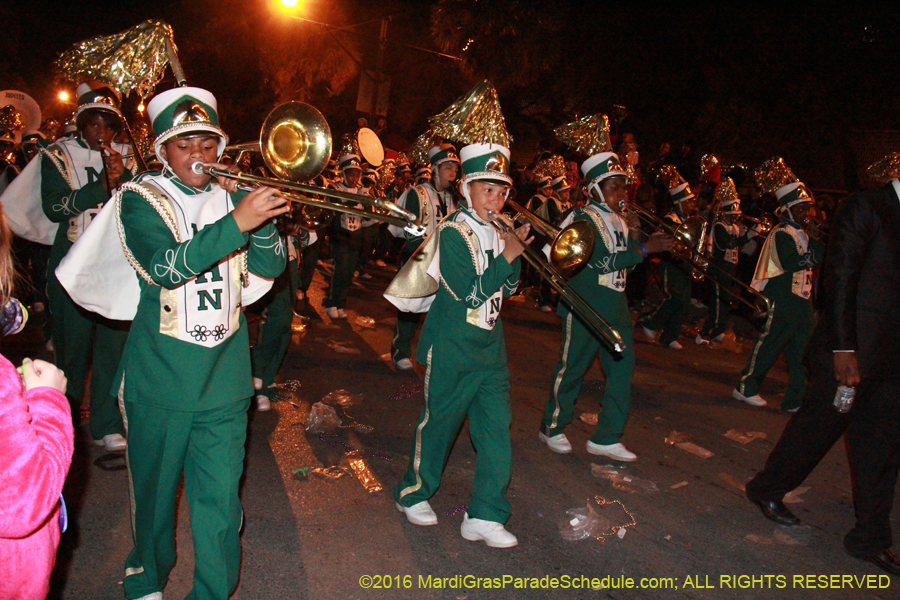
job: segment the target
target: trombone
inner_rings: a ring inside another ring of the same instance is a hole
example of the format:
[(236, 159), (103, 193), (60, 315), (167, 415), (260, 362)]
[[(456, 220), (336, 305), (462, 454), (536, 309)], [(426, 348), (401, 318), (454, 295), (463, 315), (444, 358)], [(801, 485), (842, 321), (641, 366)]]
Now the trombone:
[[(524, 246), (522, 257), (537, 270), (541, 277), (545, 279), (589, 326), (594, 329), (613, 350), (620, 353), (624, 351), (625, 344), (620, 334), (576, 292), (567, 284), (563, 275), (558, 269), (540, 257), (539, 253), (521, 240), (512, 228), (499, 218), (492, 210), (488, 212), (492, 224), (499, 232), (513, 235)], [(551, 245), (551, 255), (565, 255), (570, 249), (575, 255), (580, 252), (580, 244), (569, 245), (574, 240), (568, 235), (561, 235), (569, 230), (568, 226), (558, 234)], [(537, 228), (549, 225), (525, 209), (524, 211), (542, 223)], [(590, 253), (583, 258), (574, 260), (574, 264), (579, 264), (590, 258)], [(511, 206), (517, 211), (523, 208), (513, 202)], [(571, 262), (563, 258), (563, 263)]]
[[(701, 279), (707, 276), (733, 298), (751, 308), (756, 316), (764, 316), (770, 314), (772, 306), (769, 298), (715, 264), (709, 255), (702, 250), (705, 241), (706, 223), (700, 215), (690, 217), (677, 227), (673, 227), (662, 219), (637, 204), (623, 201), (624, 207), (638, 215), (641, 219), (657, 229), (665, 232), (675, 239), (676, 245), (670, 252), (678, 259), (686, 262), (693, 267), (693, 275)], [(751, 302), (717, 278), (722, 277), (754, 297), (755, 301)]]
[(287, 102), (276, 107), (271, 111), (262, 125), (259, 142), (234, 147), (243, 150), (254, 150), (258, 147), (267, 168), (281, 178), (272, 178), (233, 172), (199, 162), (192, 163), (193, 173), (237, 179), (240, 189), (251, 190), (262, 185), (290, 191), (329, 197), (366, 205), (382, 210), (384, 214), (317, 199), (301, 194), (286, 193), (281, 195), (293, 203), (346, 213), (395, 225), (402, 228), (417, 227), (416, 216), (384, 198), (375, 198), (296, 182), (314, 178), (324, 169), (330, 157), (332, 142), (330, 127), (320, 112), (309, 104), (298, 102)]
[(574, 221), (564, 228), (558, 228), (512, 200), (507, 199), (505, 203), (517, 213), (511, 218), (514, 221), (523, 219), (531, 223), (532, 227), (549, 240), (550, 252), (549, 261), (557, 270), (561, 271), (560, 275), (567, 275), (574, 269), (590, 259), (595, 243), (595, 236), (594, 229), (585, 221)]
[(751, 222), (757, 225), (756, 229), (760, 235), (765, 236), (779, 223), (775, 216), (770, 213), (764, 213), (761, 217), (757, 218), (742, 214), (740, 218)]

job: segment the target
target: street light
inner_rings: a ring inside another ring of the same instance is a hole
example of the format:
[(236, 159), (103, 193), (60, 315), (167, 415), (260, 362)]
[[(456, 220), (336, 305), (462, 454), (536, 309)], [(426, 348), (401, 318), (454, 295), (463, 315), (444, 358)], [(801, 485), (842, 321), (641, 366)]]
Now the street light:
[(293, 8), (297, 6), (298, 2), (298, 0), (280, 0), (283, 5), (288, 8)]
[(58, 96), (59, 100), (64, 101), (62, 102), (68, 101), (69, 97), (68, 93), (64, 90), (59, 92)]

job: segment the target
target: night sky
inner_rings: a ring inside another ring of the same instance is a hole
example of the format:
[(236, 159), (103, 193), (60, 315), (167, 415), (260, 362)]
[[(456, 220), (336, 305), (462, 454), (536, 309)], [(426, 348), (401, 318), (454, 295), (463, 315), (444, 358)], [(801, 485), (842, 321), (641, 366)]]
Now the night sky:
[(218, 96), (224, 123), (233, 141), (252, 140), (270, 107), (288, 99), (304, 99), (321, 109), (336, 135), (354, 129), (360, 67), (375, 70), (380, 19), (391, 15), (387, 39), (467, 57), (463, 63), (389, 43), (384, 58), (384, 73), (391, 78), (389, 128), (400, 139), (412, 140), (427, 127), (427, 117), (440, 111), (485, 76), (496, 85), (513, 141), (514, 158), (527, 161), (540, 140), (552, 140), (552, 127), (595, 112), (611, 113), (613, 104), (627, 105), (644, 160), (652, 160), (662, 140), (691, 144), (697, 153), (715, 152), (727, 162), (743, 162), (753, 167), (769, 156), (781, 154), (801, 177), (816, 186), (848, 189), (856, 185), (855, 172), (869, 154), (898, 149), (900, 121), (900, 47), (896, 3), (870, 3), (862, 8), (839, 2), (797, 3), (762, 8), (751, 3), (670, 3), (664, 8), (634, 3), (551, 3), (397, 0), (370, 2), (307, 0), (301, 11), (307, 18), (339, 25), (367, 22), (340, 35), (287, 17), (273, 0), (211, 0), (140, 2), (14, 1), (0, 7), (5, 32), (0, 41), (0, 85), (31, 93), (47, 115), (60, 114), (50, 65), (58, 53), (84, 38), (118, 32), (151, 17), (171, 23), (190, 84), (208, 88)]

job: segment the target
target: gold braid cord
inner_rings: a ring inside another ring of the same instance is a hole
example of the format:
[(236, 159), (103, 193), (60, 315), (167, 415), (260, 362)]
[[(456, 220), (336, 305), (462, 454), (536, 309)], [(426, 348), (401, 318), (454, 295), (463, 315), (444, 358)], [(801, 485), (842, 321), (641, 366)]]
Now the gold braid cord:
[(121, 209), (124, 193), (128, 191), (134, 192), (143, 198), (154, 208), (175, 238), (176, 242), (181, 243), (182, 239), (174, 219), (168, 208), (159, 197), (143, 185), (132, 182), (127, 182), (121, 185), (114, 198), (116, 205), (116, 226), (120, 241), (127, 260), (143, 280), (151, 285), (158, 285), (133, 255), (126, 242), (124, 229), (121, 218)]
[(47, 157), (58, 171), (70, 188), (74, 190), (74, 185), (64, 163), (64, 159), (61, 154), (62, 151), (51, 146), (50, 148), (41, 148), (39, 151), (42, 155)]
[[(455, 229), (460, 233), (469, 249), (475, 270), (477, 275), (481, 275), (481, 267), (477, 252), (471, 239), (474, 234), (465, 224), (457, 222), (446, 222), (441, 225), (441, 230), (445, 227), (451, 227)], [(441, 277), (441, 282), (444, 287), (456, 301), (462, 301), (454, 293), (446, 283), (443, 277)]]

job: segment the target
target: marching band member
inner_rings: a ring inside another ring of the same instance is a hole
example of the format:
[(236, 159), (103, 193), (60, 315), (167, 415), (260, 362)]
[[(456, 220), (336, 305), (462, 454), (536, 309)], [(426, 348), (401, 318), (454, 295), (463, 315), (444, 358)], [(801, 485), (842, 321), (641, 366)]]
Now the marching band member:
[[(424, 255), (438, 251), (435, 261), (411, 261), (407, 266), (425, 265), (430, 273), (437, 263), (440, 273), (433, 273), (432, 280), (440, 282), (423, 327), (417, 353), (418, 360), (426, 366), (424, 385), (424, 406), (415, 431), (408, 469), (394, 490), (397, 507), (413, 525), (435, 525), (438, 520), (428, 501), (439, 485), (443, 469), (464, 420), (468, 417), (470, 434), (477, 453), (474, 480), (467, 511), (460, 529), (463, 539), (486, 542), (489, 547), (506, 548), (517, 546), (517, 538), (503, 527), (512, 512), (505, 495), (511, 476), (509, 373), (500, 313), (502, 298), (511, 295), (517, 287), (520, 271), (518, 257), (524, 250), (520, 239), (508, 233), (499, 234), (490, 222), (500, 214), (512, 182), (509, 172), (509, 150), (497, 144), (470, 144), (460, 151), (463, 175), (462, 192), (468, 203), (447, 217), (421, 249)], [(519, 236), (527, 235), (529, 224), (516, 231)]]
[(283, 243), (270, 219), (290, 210), (284, 199), (275, 197), (273, 188), (262, 187), (249, 193), (237, 190), (236, 180), (224, 179), (218, 183), (192, 170), (194, 162), (216, 163), (225, 148), (226, 137), (220, 128), (215, 97), (201, 88), (180, 87), (157, 94), (146, 107), (156, 135), (155, 152), (165, 169), (159, 174), (146, 174), (116, 196), (124, 253), (139, 277), (140, 296), (119, 373), (120, 404), (127, 423), (129, 440), (127, 453), (132, 495), (133, 549), (126, 560), (125, 595), (131, 599), (159, 600), (175, 560), (175, 521), (177, 493), (182, 476), (190, 510), (195, 563), (193, 588), (188, 598), (225, 600), (234, 589), (239, 577), (242, 510), (238, 492), (243, 466), (249, 399), (253, 394), (247, 326), (240, 306), (253, 300), (248, 289), (256, 276), (272, 279), (280, 275), (285, 263)]
[[(662, 329), (659, 335), (659, 344), (680, 351), (683, 347), (678, 341), (685, 312), (690, 303), (691, 295), (691, 267), (685, 262), (668, 255), (661, 260), (660, 268), (663, 288), (666, 298), (655, 310), (641, 316), (638, 321), (647, 337), (652, 340), (657, 339), (657, 330)], [(695, 197), (689, 186), (672, 166), (667, 173), (669, 193), (674, 209), (663, 218), (673, 229), (684, 223), (687, 218), (697, 213)]]
[(78, 108), (76, 112), (77, 136), (60, 140), (41, 152), (41, 195), (44, 213), (50, 221), (60, 224), (49, 256), (47, 270), (47, 289), (52, 322), (51, 335), (56, 352), (56, 362), (68, 379), (67, 396), (71, 402), (73, 420), (77, 428), (88, 368), (92, 365), (90, 397), (90, 430), (95, 444), (104, 446), (107, 451), (123, 450), (126, 445), (124, 424), (114, 396), (110, 392), (128, 334), (128, 323), (106, 319), (77, 305), (61, 285), (54, 271), (119, 184), (129, 181), (133, 177), (122, 158), (128, 147), (112, 142), (123, 126), (118, 96), (110, 87), (78, 86)]
[[(456, 209), (451, 187), (457, 180), (459, 171), (460, 161), (455, 148), (452, 144), (441, 144), (430, 149), (428, 153), (433, 175), (429, 181), (411, 187), (401, 196), (398, 205), (415, 215), (425, 227), (425, 235), (415, 236), (396, 226), (389, 224), (389, 232), (398, 237), (405, 237), (406, 241), (401, 251), (401, 267), (435, 229), (444, 218)], [(391, 345), (391, 357), (396, 367), (401, 370), (413, 369), (410, 342), (419, 323), (419, 314), (398, 310), (394, 335)]]
[[(709, 245), (712, 263), (721, 272), (726, 273), (734, 277), (736, 272), (739, 251), (749, 240), (758, 235), (757, 231), (749, 230), (738, 222), (742, 214), (738, 195), (732, 179), (727, 177), (716, 187), (715, 200), (718, 206), (716, 214), (720, 217), (714, 222), (709, 238)], [(695, 341), (699, 344), (708, 344), (710, 339), (719, 342), (723, 341), (725, 332), (728, 326), (729, 302), (724, 286), (733, 287), (723, 276), (723, 282), (713, 282), (714, 293), (709, 313)]]
[(769, 370), (782, 351), (788, 364), (789, 380), (781, 406), (786, 411), (795, 412), (799, 407), (807, 385), (807, 375), (802, 359), (814, 326), (813, 308), (811, 299), (812, 281), (812, 269), (824, 258), (824, 244), (810, 237), (804, 229), (810, 209), (814, 201), (811, 193), (796, 177), (779, 157), (766, 162), (756, 172), (757, 185), (764, 191), (774, 191), (780, 207), (778, 212), (781, 222), (769, 234), (763, 246), (751, 287), (765, 294), (772, 302), (772, 309), (754, 346), (748, 362), (731, 396), (753, 406), (764, 406), (768, 403), (759, 394), (759, 389)]
[(589, 204), (575, 209), (561, 225), (566, 226), (573, 221), (587, 221), (595, 230), (597, 239), (589, 264), (568, 280), (569, 285), (621, 334), (626, 346), (622, 354), (614, 354), (581, 319), (563, 299), (557, 312), (563, 319), (561, 356), (553, 371), (552, 385), (546, 405), (539, 438), (555, 453), (571, 453), (572, 447), (563, 430), (572, 420), (574, 405), (579, 393), (584, 375), (598, 353), (607, 380), (597, 426), (586, 447), (588, 453), (627, 462), (636, 460), (637, 456), (620, 442), (630, 408), (631, 379), (634, 366), (633, 328), (625, 294), (627, 272), (629, 268), (642, 262), (648, 254), (671, 249), (671, 240), (661, 233), (653, 234), (645, 244), (640, 242), (637, 216), (623, 214), (627, 178), (616, 154), (606, 151), (591, 156), (580, 166), (588, 186)]
[[(329, 318), (333, 320), (347, 318), (344, 309), (354, 273), (358, 265), (362, 243), (363, 217), (346, 213), (341, 213), (334, 218), (331, 233), (331, 249), (334, 262), (331, 284), (328, 297), (323, 299), (323, 305)], [(362, 168), (359, 156), (347, 150), (338, 160), (343, 180), (331, 184), (337, 190), (360, 195), (368, 195), (368, 189), (361, 185)], [(343, 199), (341, 203), (350, 206), (362, 207), (362, 205)]]

